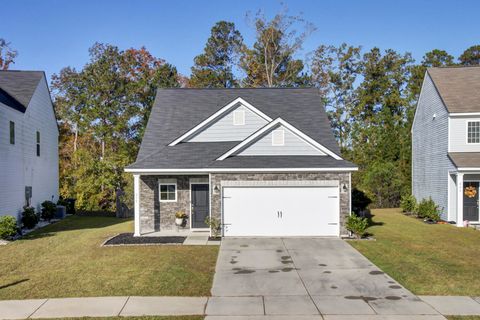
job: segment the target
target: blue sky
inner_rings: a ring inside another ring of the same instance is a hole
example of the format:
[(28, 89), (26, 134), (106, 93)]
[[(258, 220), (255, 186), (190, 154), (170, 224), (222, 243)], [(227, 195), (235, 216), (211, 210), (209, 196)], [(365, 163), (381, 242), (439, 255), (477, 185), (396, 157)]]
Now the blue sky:
[[(80, 68), (88, 61), (88, 49), (95, 41), (117, 45), (122, 49), (145, 46), (153, 54), (175, 65), (182, 74), (189, 75), (194, 56), (202, 51), (213, 24), (221, 19), (234, 22), (249, 45), (253, 42), (254, 33), (245, 18), (245, 12), (262, 9), (269, 18), (282, 8), (279, 1), (271, 0), (243, 1), (221, 0), (188, 1), (180, 0), (171, 1), (137, 0), (83, 0), (79, 1), (35, 0), (0, 0), (1, 10), (9, 14), (2, 14), (0, 22), (0, 36), (11, 42), (11, 46), (18, 50), (19, 55), (12, 69), (45, 70), (48, 76), (58, 72), (65, 66)], [(284, 1), (290, 13), (296, 15), (302, 13), (304, 18), (315, 24), (317, 29), (305, 42), (303, 51), (298, 55), (302, 58), (321, 44), (339, 44), (343, 42), (362, 46), (367, 49), (377, 46), (383, 49), (391, 48), (401, 52), (411, 52), (416, 60), (421, 60), (424, 53), (435, 48), (444, 49), (456, 57), (472, 44), (480, 44), (480, 20), (478, 16), (480, 1), (469, 0), (445, 1), (436, 0), (396, 1), (352, 0), (348, 1), (320, 0), (290, 1)]]

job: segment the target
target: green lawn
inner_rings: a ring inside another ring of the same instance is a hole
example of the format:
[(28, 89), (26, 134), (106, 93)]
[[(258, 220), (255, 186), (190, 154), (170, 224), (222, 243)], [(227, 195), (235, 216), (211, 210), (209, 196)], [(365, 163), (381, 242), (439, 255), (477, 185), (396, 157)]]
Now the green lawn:
[(209, 296), (218, 250), (218, 246), (142, 246), (104, 247), (100, 246), (107, 238), (121, 232), (131, 232), (134, 221), (102, 217), (84, 217), (72, 216), (62, 221), (38, 230), (25, 238), (5, 246), (0, 246), (0, 299), (17, 299), (59, 297), (150, 295)]
[(70, 318), (55, 318), (51, 319), (45, 318), (41, 320), (202, 320), (205, 318), (202, 316), (149, 316), (127, 317), (123, 317), (120, 316), (116, 317), (86, 317), (74, 318), (76, 317)]
[(44, 319), (41, 320), (202, 320), (205, 318), (202, 316), (150, 316), (128, 317), (123, 317), (117, 316), (119, 317), (92, 317), (70, 318), (62, 318)]
[(353, 241), (349, 243), (383, 270), (417, 295), (461, 295), (480, 296), (480, 231), (447, 225), (428, 225), (419, 220), (401, 214), (399, 209), (378, 209), (372, 211), (374, 224), (367, 230), (374, 235), (377, 241)]

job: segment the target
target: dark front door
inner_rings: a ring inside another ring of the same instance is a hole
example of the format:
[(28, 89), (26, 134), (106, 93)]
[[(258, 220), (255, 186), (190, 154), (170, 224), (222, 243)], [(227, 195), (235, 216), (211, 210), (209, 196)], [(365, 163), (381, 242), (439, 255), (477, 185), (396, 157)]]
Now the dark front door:
[(463, 219), (470, 221), (479, 221), (479, 182), (464, 182), (463, 189), (463, 203), (464, 207), (463, 212)]
[(209, 184), (191, 184), (191, 193), (192, 209), (191, 213), (192, 228), (208, 228), (208, 226), (205, 222), (205, 220), (209, 215)]

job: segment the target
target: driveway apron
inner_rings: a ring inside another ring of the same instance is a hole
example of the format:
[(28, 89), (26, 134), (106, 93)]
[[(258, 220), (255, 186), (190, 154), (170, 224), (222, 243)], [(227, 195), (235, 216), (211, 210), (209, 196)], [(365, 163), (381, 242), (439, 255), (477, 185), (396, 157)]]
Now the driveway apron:
[[(263, 311), (264, 315), (388, 315), (439, 315), (436, 311), (392, 279), (347, 243), (339, 238), (227, 238), (222, 241), (212, 289), (212, 296), (207, 305), (206, 314), (216, 316), (257, 316)], [(245, 303), (245, 308), (240, 307)]]

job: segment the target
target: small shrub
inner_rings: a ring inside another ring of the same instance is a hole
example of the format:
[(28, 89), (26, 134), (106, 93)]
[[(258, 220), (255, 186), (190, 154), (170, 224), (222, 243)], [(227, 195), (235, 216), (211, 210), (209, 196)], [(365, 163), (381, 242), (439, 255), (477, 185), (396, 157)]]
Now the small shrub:
[(38, 222), (38, 217), (35, 212), (35, 210), (33, 207), (29, 207), (25, 206), (23, 211), (22, 214), (22, 220), (21, 218), (22, 223), (25, 228), (30, 229), (34, 228), (35, 226)]
[(17, 233), (17, 221), (15, 217), (11, 216), (4, 216), (0, 217), (0, 238), (5, 240), (10, 239), (16, 235)]
[(213, 237), (217, 237), (220, 236), (221, 227), (221, 223), (219, 219), (211, 217), (207, 217), (205, 220), (205, 223), (209, 226), (212, 231)]
[(430, 219), (434, 221), (439, 221), (440, 219), (439, 208), (437, 204), (430, 198), (428, 199), (423, 199), (418, 205), (417, 214), (419, 218), (428, 219)]
[(400, 205), (403, 212), (408, 213), (415, 213), (417, 208), (417, 203), (416, 198), (412, 195), (406, 195), (401, 198), (401, 200)]
[(41, 213), (42, 219), (49, 221), (55, 216), (56, 210), (56, 204), (50, 201), (45, 201), (40, 205), (42, 206), (42, 210)]
[(346, 224), (346, 229), (350, 231), (359, 239), (366, 235), (366, 230), (368, 227), (368, 220), (365, 218), (360, 217), (353, 213), (348, 217)]
[(354, 213), (358, 215), (363, 211), (367, 209), (368, 205), (370, 205), (372, 201), (365, 193), (355, 188), (352, 191), (352, 209)]

